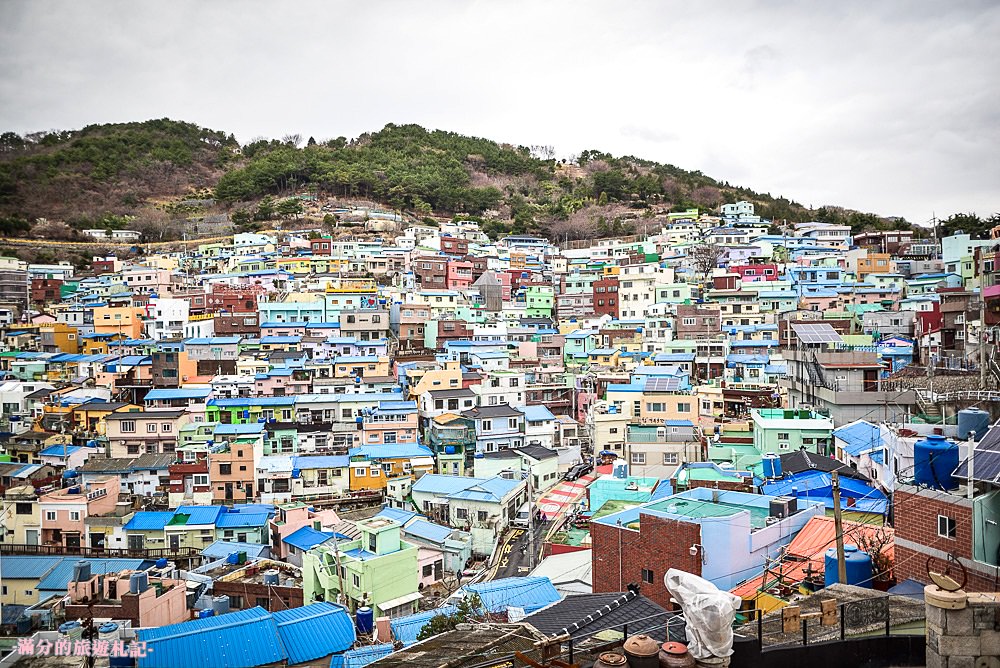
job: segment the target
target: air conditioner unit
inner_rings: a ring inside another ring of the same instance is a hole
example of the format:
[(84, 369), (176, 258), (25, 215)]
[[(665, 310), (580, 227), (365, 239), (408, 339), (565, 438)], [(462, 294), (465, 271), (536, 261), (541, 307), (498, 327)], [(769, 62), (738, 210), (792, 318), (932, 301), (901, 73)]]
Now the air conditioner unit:
[(777, 497), (770, 501), (769, 506), (769, 516), (781, 519), (789, 517), (797, 512), (797, 501), (796, 497), (782, 496)]

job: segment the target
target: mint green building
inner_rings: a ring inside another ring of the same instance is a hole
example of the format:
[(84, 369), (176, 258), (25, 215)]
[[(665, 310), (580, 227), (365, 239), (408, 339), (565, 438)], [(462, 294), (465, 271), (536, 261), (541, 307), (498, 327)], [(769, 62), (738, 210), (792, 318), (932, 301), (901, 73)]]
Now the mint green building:
[(808, 410), (776, 409), (753, 409), (752, 414), (754, 447), (761, 454), (772, 453), (778, 455), (796, 451), (803, 447), (809, 452), (829, 456), (833, 455), (832, 432), (834, 428), (833, 420)]
[(345, 604), (353, 611), (365, 605), (374, 608), (375, 617), (386, 616), (394, 618), (417, 612), (417, 602), (422, 598), (419, 590), (418, 547), (401, 539), (401, 525), (393, 520), (378, 516), (356, 522), (361, 532), (360, 538), (315, 546), (303, 555), (303, 586), (305, 602), (320, 600)]
[(525, 293), (526, 315), (529, 317), (551, 317), (553, 312), (554, 298), (554, 288), (550, 285), (530, 285), (525, 288)]

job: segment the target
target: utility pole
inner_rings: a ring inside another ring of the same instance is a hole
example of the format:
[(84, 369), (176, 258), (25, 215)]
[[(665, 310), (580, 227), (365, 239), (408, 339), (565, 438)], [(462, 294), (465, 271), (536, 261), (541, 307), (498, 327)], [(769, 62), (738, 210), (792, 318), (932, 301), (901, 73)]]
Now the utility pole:
[(840, 503), (840, 490), (839, 473), (836, 471), (832, 471), (832, 489), (834, 512), (835, 529), (838, 564), (838, 582), (842, 584), (847, 584), (842, 518)]
[(985, 304), (983, 282), (981, 278), (979, 293), (979, 331), (978, 335), (979, 343), (980, 386), (980, 389), (987, 390), (987, 365), (988, 361), (987, 350), (987, 331), (985, 323)]
[(529, 465), (527, 480), (528, 514), (528, 564), (529, 572), (533, 568), (533, 564), (535, 545), (534, 537), (535, 519), (535, 506), (533, 496), (533, 486), (532, 482), (533, 474), (530, 464)]

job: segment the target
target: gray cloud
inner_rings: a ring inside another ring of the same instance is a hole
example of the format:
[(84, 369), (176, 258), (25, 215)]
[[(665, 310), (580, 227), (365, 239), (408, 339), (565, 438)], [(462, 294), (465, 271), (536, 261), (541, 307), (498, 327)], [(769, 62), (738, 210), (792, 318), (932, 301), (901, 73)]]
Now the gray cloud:
[(24, 131), (170, 116), (233, 132), (241, 139), (298, 132), (318, 138), (355, 135), (390, 122), (413, 122), (523, 144), (552, 144), (564, 155), (591, 148), (660, 160), (817, 206), (830, 202), (918, 221), (964, 209), (988, 214), (1000, 208), (999, 122), (1000, 7), (992, 2), (932, 2), (889, 0), (880, 3), (686, 2), (384, 2), (304, 1), (286, 3), (240, 0), (151, 2), (8, 0), (0, 5), (0, 128)]

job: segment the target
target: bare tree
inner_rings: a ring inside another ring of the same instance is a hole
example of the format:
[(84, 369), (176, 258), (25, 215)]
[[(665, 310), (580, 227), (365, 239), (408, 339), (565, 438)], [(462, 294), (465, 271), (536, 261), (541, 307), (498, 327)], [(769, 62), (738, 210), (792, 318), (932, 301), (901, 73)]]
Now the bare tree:
[(289, 145), (297, 148), (302, 142), (302, 135), (299, 133), (294, 133), (292, 134), (287, 134), (282, 138), (282, 142)]
[(723, 247), (717, 244), (709, 242), (703, 242), (692, 246), (688, 252), (688, 256), (694, 269), (699, 273), (702, 279), (706, 278), (711, 271), (717, 267), (725, 251)]

